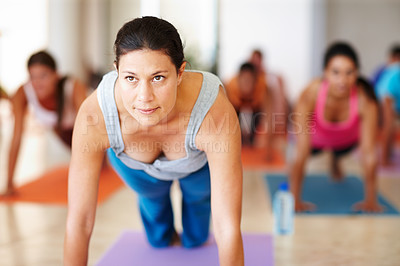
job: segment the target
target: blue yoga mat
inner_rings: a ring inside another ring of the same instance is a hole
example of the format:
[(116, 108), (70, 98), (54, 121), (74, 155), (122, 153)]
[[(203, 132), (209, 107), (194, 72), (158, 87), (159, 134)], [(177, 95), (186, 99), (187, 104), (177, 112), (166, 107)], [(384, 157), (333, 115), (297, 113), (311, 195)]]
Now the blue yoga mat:
[[(364, 189), (362, 180), (354, 176), (348, 176), (339, 182), (334, 181), (326, 175), (322, 174), (314, 174), (312, 175), (307, 175), (304, 179), (302, 194), (302, 199), (316, 204), (316, 210), (312, 212), (304, 212), (300, 214), (322, 215), (340, 215), (363, 214), (368, 214), (361, 212), (354, 212), (352, 209), (352, 205), (364, 199)], [(274, 194), (278, 189), (280, 184), (288, 181), (287, 175), (283, 174), (267, 174), (265, 178), (272, 202), (272, 198)], [(384, 206), (384, 212), (371, 214), (369, 215), (399, 215), (399, 211), (390, 204), (382, 195), (378, 195), (378, 200), (381, 205)]]

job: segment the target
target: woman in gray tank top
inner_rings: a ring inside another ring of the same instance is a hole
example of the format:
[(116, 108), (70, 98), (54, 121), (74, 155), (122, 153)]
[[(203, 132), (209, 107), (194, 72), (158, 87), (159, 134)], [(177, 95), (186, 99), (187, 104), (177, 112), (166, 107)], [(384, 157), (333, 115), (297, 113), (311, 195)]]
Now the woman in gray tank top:
[[(243, 247), (240, 229), (242, 189), (242, 177), (240, 129), (235, 111), (226, 96), (221, 83), (217, 77), (209, 73), (196, 71), (186, 71), (181, 39), (176, 29), (167, 21), (153, 17), (142, 17), (128, 22), (119, 30), (114, 46), (116, 55), (115, 70), (105, 75), (97, 90), (82, 104), (74, 130), (68, 192), (69, 202), (64, 251), (64, 265), (79, 265), (87, 263), (89, 240), (94, 224), (99, 176), (105, 153), (110, 163), (125, 183), (137, 193), (141, 215), (148, 240), (153, 247), (164, 247), (179, 242), (186, 247), (200, 246), (208, 239), (211, 210), (215, 237), (218, 247), (220, 265), (244, 265)], [(175, 232), (170, 196), (170, 186), (175, 179), (179, 182), (182, 192), (182, 218), (183, 232)]]

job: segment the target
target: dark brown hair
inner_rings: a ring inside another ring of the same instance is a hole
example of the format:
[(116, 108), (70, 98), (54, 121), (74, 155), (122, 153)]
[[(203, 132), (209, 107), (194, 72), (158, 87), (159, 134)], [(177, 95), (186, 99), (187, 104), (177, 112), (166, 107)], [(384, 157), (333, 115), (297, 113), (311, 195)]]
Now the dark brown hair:
[(147, 17), (137, 18), (132, 20), (123, 25), (123, 26), (118, 33), (114, 45), (114, 49), (116, 57), (115, 61), (117, 68), (121, 56), (126, 54), (131, 51), (145, 49), (158, 50), (162, 50), (168, 55), (178, 71), (184, 61), (183, 46), (179, 35), (176, 28), (172, 24), (165, 20), (155, 17), (145, 16)]

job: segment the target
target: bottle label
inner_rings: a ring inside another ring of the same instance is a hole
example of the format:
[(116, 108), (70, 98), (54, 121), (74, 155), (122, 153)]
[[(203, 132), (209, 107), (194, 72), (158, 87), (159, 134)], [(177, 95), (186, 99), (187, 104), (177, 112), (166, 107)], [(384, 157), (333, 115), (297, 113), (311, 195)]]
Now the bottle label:
[(281, 199), (280, 204), (281, 209), (280, 212), (280, 227), (282, 231), (286, 231), (290, 230), (291, 224), (291, 211), (290, 213), (291, 207), (288, 201), (286, 200)]
[(292, 197), (290, 194), (278, 193), (276, 196), (274, 204), (275, 232), (278, 234), (290, 234), (293, 232), (294, 208), (294, 202)]

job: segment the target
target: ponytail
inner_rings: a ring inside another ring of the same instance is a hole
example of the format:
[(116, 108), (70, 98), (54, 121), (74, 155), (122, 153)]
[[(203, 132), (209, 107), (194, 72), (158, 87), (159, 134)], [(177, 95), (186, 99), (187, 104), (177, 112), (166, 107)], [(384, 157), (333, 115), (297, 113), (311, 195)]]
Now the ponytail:
[(378, 103), (378, 100), (374, 90), (374, 88), (373, 86), (368, 80), (361, 76), (360, 75), (357, 79), (357, 85), (360, 86), (365, 93), (368, 97), (369, 98), (375, 102)]
[(67, 76), (66, 76), (62, 78), (58, 81), (56, 94), (57, 108), (56, 110), (57, 114), (57, 123), (56, 128), (59, 130), (61, 130), (61, 125), (63, 117), (64, 103), (65, 99), (64, 98), (64, 86), (67, 79)]

